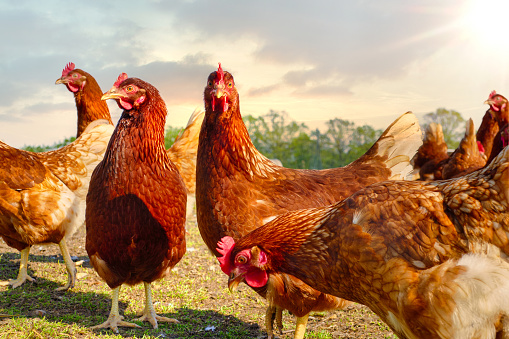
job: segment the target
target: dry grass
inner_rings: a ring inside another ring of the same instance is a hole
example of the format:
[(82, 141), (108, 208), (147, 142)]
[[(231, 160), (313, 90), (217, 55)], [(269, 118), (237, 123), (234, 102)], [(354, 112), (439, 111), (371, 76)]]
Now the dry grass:
[[(54, 289), (65, 284), (67, 276), (57, 245), (33, 246), (29, 260), (29, 274), (37, 279), (35, 283), (29, 282), (15, 289), (0, 286), (0, 339), (7, 338), (170, 338), (266, 338), (264, 319), (266, 302), (245, 285), (241, 285), (238, 293), (231, 294), (227, 288), (226, 278), (202, 241), (195, 222), (191, 220), (188, 225), (187, 253), (168, 278), (153, 284), (153, 295), (156, 311), (162, 315), (178, 319), (180, 324), (159, 323), (159, 329), (154, 329), (147, 323), (138, 323), (142, 329), (119, 328), (120, 332), (117, 336), (108, 330), (91, 330), (90, 327), (106, 320), (111, 304), (111, 291), (89, 265), (84, 243), (85, 229), (79, 230), (69, 244), (71, 254), (84, 262), (78, 269), (79, 278), (73, 290), (55, 293)], [(313, 314), (309, 320), (306, 338), (395, 338), (385, 324), (365, 306), (355, 305), (345, 310)], [(139, 285), (134, 287), (122, 287), (120, 295), (120, 311), (130, 321), (142, 307), (144, 298), (143, 287)], [(15, 278), (19, 267), (20, 254), (0, 241), (0, 280)], [(286, 339), (293, 338), (295, 318), (285, 311), (284, 321), (285, 331), (279, 338)]]

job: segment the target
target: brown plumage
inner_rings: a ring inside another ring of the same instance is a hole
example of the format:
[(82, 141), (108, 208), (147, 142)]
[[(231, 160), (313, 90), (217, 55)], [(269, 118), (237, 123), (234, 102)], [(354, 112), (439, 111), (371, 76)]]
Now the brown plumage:
[(63, 70), (61, 78), (57, 79), (55, 84), (65, 84), (68, 90), (74, 94), (77, 110), (78, 117), (77, 132), (77, 138), (93, 120), (104, 119), (113, 125), (108, 107), (106, 102), (101, 100), (102, 91), (95, 78), (88, 73), (80, 69), (75, 69), (75, 63), (69, 62)]
[[(491, 107), (486, 111), (478, 130), (476, 134), (476, 139), (483, 145), (484, 151), (485, 156), (489, 159), (492, 151), (494, 139), (499, 130), (499, 126), (498, 122), (496, 118), (496, 111), (492, 110)], [(496, 91), (492, 91), (489, 96), (488, 101), (492, 99), (496, 95)]]
[(89, 182), (93, 169), (101, 161), (113, 129), (108, 107), (100, 100), (102, 95), (101, 90), (94, 78), (84, 71), (75, 68), (74, 63), (69, 63), (64, 69), (61, 77), (55, 82), (64, 84), (74, 93), (77, 107), (77, 140), (71, 144), (54, 151), (39, 153), (33, 153), (15, 149), (0, 141), (0, 233), (8, 245), (21, 251), (20, 270), (17, 279), (1, 283), (12, 285), (15, 289), (27, 280), (34, 281), (27, 273), (28, 255), (32, 245), (46, 242), (59, 244), (68, 272), (68, 283), (57, 290), (65, 290), (75, 285), (75, 266), (70, 257), (65, 240), (69, 237), (84, 223), (85, 211), (85, 200)]
[(436, 172), (441, 173), (442, 166), (442, 162), (449, 157), (447, 150), (447, 145), (445, 142), (441, 124), (436, 123), (431, 123), (426, 127), (423, 143), (419, 148), (415, 156), (412, 161), (414, 166), (414, 170), (419, 172), (419, 180), (430, 180), (434, 179)]
[(229, 274), (229, 286), (233, 288), (244, 279), (248, 284), (263, 285), (271, 275), (285, 273), (297, 277), (322, 292), (367, 305), (385, 321), (400, 338), (493, 338), (496, 331), (505, 337), (509, 334), (509, 275), (507, 259), (509, 255), (509, 146), (488, 166), (462, 177), (443, 181), (388, 181), (367, 186), (341, 202), (325, 207), (287, 212), (235, 242), (231, 237), (224, 237), (219, 246), (224, 255), (220, 260), (222, 268)]
[(466, 132), (458, 147), (450, 156), (447, 161), (443, 166), (442, 171), (442, 179), (447, 179), (464, 175), (469, 173), (482, 167), (486, 164), (486, 157), (484, 153), (480, 152), (478, 143), (476, 139), (474, 125), (472, 119), (469, 119), (466, 124)]
[(156, 88), (148, 83), (136, 78), (128, 78), (124, 72), (108, 92), (104, 94), (103, 99), (115, 99), (120, 107), (124, 110), (110, 141), (104, 159), (97, 167), (93, 174), (87, 199), (86, 214), (86, 249), (91, 261), (92, 266), (113, 291), (112, 309), (106, 322), (95, 327), (100, 328), (108, 327), (118, 333), (118, 326), (137, 326), (123, 321), (118, 311), (118, 294), (122, 284), (134, 285), (143, 282), (145, 286), (146, 300), (144, 312), (139, 320), (148, 321), (157, 329), (157, 321), (176, 321), (156, 315), (152, 303), (150, 285), (152, 281), (162, 278), (179, 262), (186, 250), (184, 222), (185, 223), (186, 192), (185, 187), (176, 167), (168, 158), (164, 145), (164, 126), (167, 112), (165, 104)]
[[(406, 113), (390, 126), (368, 152), (359, 159), (346, 167), (326, 170), (295, 170), (278, 166), (258, 152), (252, 143), (240, 113), (238, 93), (232, 75), (219, 68), (217, 72), (210, 73), (204, 93), (205, 117), (201, 131), (198, 149), (196, 201), (198, 226), (203, 240), (215, 255), (220, 256), (215, 246), (223, 236), (228, 235), (236, 239), (259, 227), (278, 215), (291, 210), (327, 205), (340, 200), (367, 185), (391, 178), (401, 178), (409, 168), (409, 161), (421, 143), (421, 134), (417, 120), (412, 113)], [(314, 291), (297, 280), (287, 276), (274, 280), (268, 291), (266, 288), (256, 289), (258, 293), (269, 300), (269, 310), (275, 306), (286, 308), (299, 316), (296, 337), (303, 337), (308, 313), (315, 309), (329, 309), (344, 305), (344, 301), (324, 296), (320, 292)], [(271, 311), (266, 318), (267, 332), (272, 336)]]
[(17, 288), (27, 280), (34, 281), (27, 273), (28, 255), (32, 245), (43, 243), (59, 243), (68, 273), (68, 283), (57, 290), (65, 290), (74, 286), (76, 274), (75, 266), (70, 257), (66, 244), (65, 238), (69, 238), (85, 221), (85, 201), (90, 178), (95, 167), (102, 159), (114, 127), (105, 120), (97, 120), (88, 126), (74, 142), (57, 150), (40, 153), (34, 153), (17, 149), (0, 141), (0, 234), (8, 245), (21, 251), (20, 270), (17, 279), (5, 283)]
[(492, 161), (505, 146), (507, 146), (507, 136), (508, 132), (507, 130), (507, 126), (509, 122), (509, 103), (507, 99), (503, 96), (499, 94), (492, 94), (496, 92), (493, 91), (488, 100), (485, 101), (485, 104), (489, 104), (491, 111), (495, 112), (495, 118), (498, 124), (499, 129), (493, 141), (493, 148), (491, 153), (488, 159), (488, 163)]

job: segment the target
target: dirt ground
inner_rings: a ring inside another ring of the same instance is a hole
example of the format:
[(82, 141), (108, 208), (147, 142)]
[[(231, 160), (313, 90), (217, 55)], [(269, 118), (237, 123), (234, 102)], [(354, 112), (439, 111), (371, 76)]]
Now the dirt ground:
[[(266, 338), (264, 316), (267, 302), (242, 283), (238, 292), (231, 294), (227, 288), (227, 278), (220, 270), (216, 260), (207, 249), (199, 234), (194, 217), (188, 222), (187, 253), (168, 278), (153, 284), (154, 301), (157, 312), (180, 320), (178, 328), (171, 324), (160, 324), (161, 333), (156, 330), (137, 330), (120, 328), (120, 336), (129, 338), (144, 337), (184, 338)], [(75, 288), (66, 292), (54, 292), (55, 288), (65, 284), (67, 274), (57, 245), (36, 245), (31, 248), (29, 263), (29, 274), (37, 279), (35, 283), (29, 282), (14, 290), (9, 287), (0, 287), (0, 313), (15, 313), (23, 317), (40, 317), (38, 311), (42, 311), (46, 320), (67, 323), (75, 322), (87, 327), (106, 320), (111, 303), (111, 294), (108, 287), (90, 266), (85, 248), (85, 229), (83, 226), (68, 243), (73, 260), (83, 263), (78, 268), (78, 280)], [(309, 319), (306, 338), (395, 338), (386, 325), (365, 306), (355, 304), (344, 310), (312, 314)], [(0, 239), (0, 281), (15, 277), (19, 267), (19, 252), (9, 247)], [(128, 318), (143, 307), (143, 288), (126, 287), (121, 290), (120, 309)], [(277, 334), (277, 338), (293, 338), (295, 317), (285, 311), (283, 334)], [(10, 319), (4, 319), (3, 324), (8, 327)], [(48, 294), (51, 300), (44, 301)]]

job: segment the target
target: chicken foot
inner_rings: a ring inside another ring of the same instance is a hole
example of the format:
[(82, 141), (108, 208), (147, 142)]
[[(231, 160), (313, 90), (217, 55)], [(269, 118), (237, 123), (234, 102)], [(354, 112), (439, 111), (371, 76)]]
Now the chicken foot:
[(140, 317), (135, 320), (142, 321), (148, 321), (152, 325), (154, 329), (158, 329), (158, 321), (165, 322), (176, 323), (180, 322), (178, 320), (157, 315), (153, 306), (151, 290), (151, 284), (144, 281), (145, 293), (145, 307)]
[(115, 332), (115, 333), (119, 333), (118, 328), (119, 326), (128, 327), (136, 327), (140, 328), (142, 326), (132, 323), (126, 322), (121, 319), (125, 318), (119, 314), (118, 305), (120, 286), (113, 289), (112, 304), (109, 316), (107, 320), (102, 324), (91, 327), (91, 329), (96, 329), (109, 328)]
[(281, 335), (283, 330), (282, 319), (282, 313), (283, 309), (277, 306), (271, 306), (271, 305), (267, 307), (265, 320), (267, 333), (268, 335), (268, 339), (272, 339), (274, 338), (273, 327), (274, 319), (276, 323), (276, 327)]
[(9, 285), (13, 288), (19, 287), (20, 286), (27, 280), (28, 280), (34, 283), (35, 279), (28, 275), (27, 272), (28, 260), (30, 248), (30, 246), (25, 247), (21, 252), (20, 266), (17, 278), (15, 279), (11, 279), (8, 281), (4, 281), (0, 282), (0, 286), (5, 286)]
[(56, 291), (64, 291), (74, 287), (76, 279), (76, 276), (77, 270), (73, 261), (72, 260), (68, 250), (68, 248), (66, 244), (65, 238), (63, 238), (58, 244), (60, 248), (66, 267), (66, 269), (68, 273), (68, 281), (66, 285), (62, 287), (56, 289)]

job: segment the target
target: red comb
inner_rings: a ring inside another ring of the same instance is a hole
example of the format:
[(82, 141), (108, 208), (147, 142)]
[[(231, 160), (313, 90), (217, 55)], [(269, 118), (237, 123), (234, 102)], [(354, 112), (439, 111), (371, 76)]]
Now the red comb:
[(222, 253), (222, 257), (218, 257), (218, 260), (221, 268), (224, 273), (229, 274), (230, 268), (229, 261), (231, 253), (235, 244), (235, 242), (233, 238), (229, 236), (224, 236), (218, 243), (218, 248), (216, 249), (221, 255)]
[(114, 84), (115, 87), (119, 87), (119, 86), (122, 82), (128, 78), (128, 75), (125, 73), (121, 73), (118, 78)]
[(477, 141), (477, 144), (479, 152), (484, 153), (485, 153), (485, 150), (481, 142), (479, 141)]
[(75, 64), (71, 62), (69, 62), (63, 70), (62, 72), (62, 76), (65, 76), (70, 72), (75, 69)]
[(496, 91), (494, 89), (490, 94), (488, 99), (494, 98), (492, 97), (496, 95)]
[(217, 81), (220, 82), (224, 82), (224, 73), (221, 66), (221, 63), (218, 63), (219, 65), (217, 72), (217, 73), (219, 77)]

